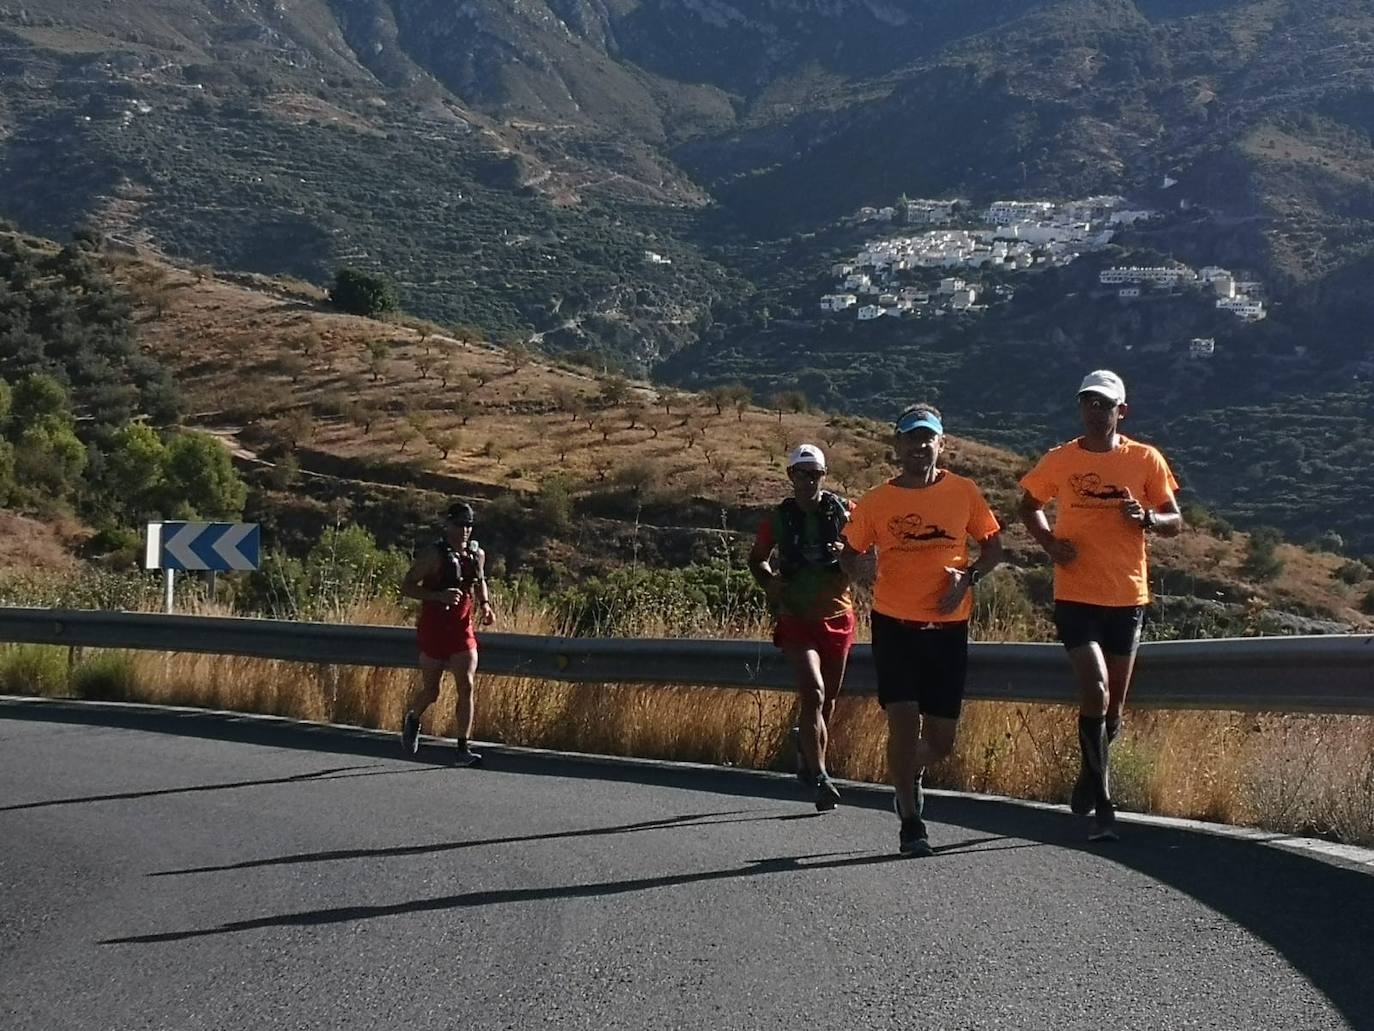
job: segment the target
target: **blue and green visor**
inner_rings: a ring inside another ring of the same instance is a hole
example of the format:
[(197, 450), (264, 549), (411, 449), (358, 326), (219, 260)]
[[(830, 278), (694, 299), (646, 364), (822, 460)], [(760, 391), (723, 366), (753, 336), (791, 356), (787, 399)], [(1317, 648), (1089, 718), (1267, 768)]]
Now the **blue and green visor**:
[(895, 428), (896, 433), (903, 434), (922, 428), (928, 428), (938, 435), (943, 435), (943, 426), (941, 420), (929, 412), (914, 411), (905, 414), (897, 422)]

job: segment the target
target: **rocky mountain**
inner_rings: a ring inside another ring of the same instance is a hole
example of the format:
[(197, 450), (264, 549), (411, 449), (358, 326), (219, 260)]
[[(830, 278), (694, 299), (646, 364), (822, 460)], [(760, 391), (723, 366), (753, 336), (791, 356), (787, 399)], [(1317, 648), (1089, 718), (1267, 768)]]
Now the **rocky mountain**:
[[(695, 384), (743, 377), (762, 392), (797, 386), (825, 404), (880, 413), (914, 390), (967, 411), (971, 430), (1029, 450), (1060, 433), (1043, 399), (1053, 372), (1113, 361), (1140, 383), (1160, 428), (1185, 422), (1198, 492), (1246, 517), (1316, 531), (1351, 498), (1350, 480), (1374, 473), (1360, 412), (1374, 367), (1374, 41), (1374, 10), (1363, 0), (127, 0), (0, 0), (0, 215), (61, 237), (86, 224), (188, 260), (325, 281), (343, 264), (393, 275), (408, 310), (451, 323), (467, 322)], [(1007, 313), (945, 331), (887, 329), (861, 341), (808, 317), (850, 212), (906, 196), (1058, 198), (1116, 193), (1169, 215), (1147, 231), (1122, 236), (1119, 255), (1237, 266), (1267, 283), (1271, 319), (1245, 331), (1196, 309), (1188, 316), (1063, 300), (1085, 286), (1084, 273), (1046, 278)], [(1267, 430), (1257, 481), (1286, 484), (1271, 504), (1206, 446), (1207, 429), (1333, 396), (1356, 413), (1339, 435), (1341, 461), (1270, 468), (1278, 449)], [(1216, 334), (1219, 358), (1204, 375), (1150, 349)], [(990, 401), (982, 372), (990, 364), (1027, 371)], [(1289, 511), (1307, 483), (1321, 485), (1323, 502), (1295, 520)], [(1374, 549), (1374, 526), (1354, 534)]]

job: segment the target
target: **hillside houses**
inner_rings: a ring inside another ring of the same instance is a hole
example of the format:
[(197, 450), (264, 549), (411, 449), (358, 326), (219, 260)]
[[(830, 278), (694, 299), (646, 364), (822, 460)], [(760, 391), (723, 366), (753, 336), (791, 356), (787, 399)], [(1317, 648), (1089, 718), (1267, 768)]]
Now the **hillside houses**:
[(1207, 266), (1195, 271), (1184, 264), (1149, 267), (1121, 266), (1104, 269), (1099, 272), (1099, 283), (1104, 286), (1116, 286), (1118, 299), (1129, 300), (1141, 298), (1149, 289), (1175, 290), (1185, 288), (1208, 291), (1216, 297), (1215, 306), (1250, 322), (1265, 318), (1267, 314), (1261, 296), (1263, 285), (1259, 282), (1240, 279), (1227, 269), (1215, 266)]
[[(830, 269), (836, 292), (820, 298), (821, 311), (833, 313), (856, 307), (856, 318), (867, 321), (880, 317), (879, 309), (898, 314), (920, 315), (926, 307), (933, 314), (982, 310), (976, 301), (985, 293), (995, 302), (1009, 298), (1011, 290), (985, 288), (978, 281), (949, 285), (954, 273), (1013, 274), (1070, 263), (1083, 254), (1109, 245), (1118, 226), (1151, 217), (1153, 212), (1127, 210), (1125, 198), (1103, 194), (1071, 201), (997, 200), (981, 213), (971, 215), (967, 201), (903, 198), (896, 208), (862, 208), (855, 217), (858, 222), (885, 222), (899, 220), (910, 226), (930, 226), (922, 231), (872, 238), (849, 260), (834, 263)], [(836, 306), (834, 297), (844, 291), (877, 303)], [(1135, 280), (1123, 277), (1119, 283), (1134, 286)], [(937, 277), (942, 282), (938, 290), (932, 286)]]

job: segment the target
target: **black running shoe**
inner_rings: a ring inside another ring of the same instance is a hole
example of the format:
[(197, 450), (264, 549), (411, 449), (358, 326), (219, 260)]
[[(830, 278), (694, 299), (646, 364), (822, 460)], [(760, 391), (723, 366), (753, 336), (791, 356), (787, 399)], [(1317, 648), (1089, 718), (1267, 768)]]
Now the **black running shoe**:
[(467, 746), (455, 748), (451, 764), (455, 767), (466, 767), (477, 766), (482, 763), (482, 754), (473, 751)]
[(1089, 842), (1113, 842), (1119, 840), (1114, 809), (1111, 803), (1098, 806), (1093, 818), (1088, 838)]
[(899, 851), (903, 854), (915, 857), (921, 857), (933, 855), (933, 851), (928, 840), (927, 831), (924, 822), (919, 816), (902, 818), (899, 840)]
[(1076, 815), (1085, 816), (1091, 813), (1094, 807), (1094, 794), (1093, 787), (1086, 771), (1080, 771), (1079, 777), (1075, 783), (1071, 793), (1070, 806), (1071, 812)]
[(841, 797), (839, 790), (826, 772), (821, 772), (815, 779), (815, 808), (820, 812), (828, 812), (835, 809)]
[(407, 711), (403, 719), (403, 726), (401, 734), (401, 741), (404, 752), (412, 757), (418, 753), (421, 723), (418, 715), (412, 711)]

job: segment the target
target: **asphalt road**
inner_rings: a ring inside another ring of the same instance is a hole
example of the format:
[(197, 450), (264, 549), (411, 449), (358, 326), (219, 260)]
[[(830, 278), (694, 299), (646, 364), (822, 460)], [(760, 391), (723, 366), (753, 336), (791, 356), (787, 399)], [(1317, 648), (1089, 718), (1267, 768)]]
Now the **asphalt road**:
[(258, 727), (234, 720), (171, 718), (122, 726), (72, 710), (0, 704), (0, 1026), (9, 1031), (124, 1029), (435, 1028), (867, 1029), (871, 1028), (1374, 1029), (1374, 875), (1261, 845), (1139, 825), (1115, 846), (1087, 846), (1082, 823), (1067, 814), (957, 798), (931, 799), (932, 859), (896, 859), (896, 819), (874, 797), (819, 817), (784, 783), (724, 772), (625, 769), (545, 756), (491, 754), (485, 769), (459, 770), (399, 758), (389, 741)]

